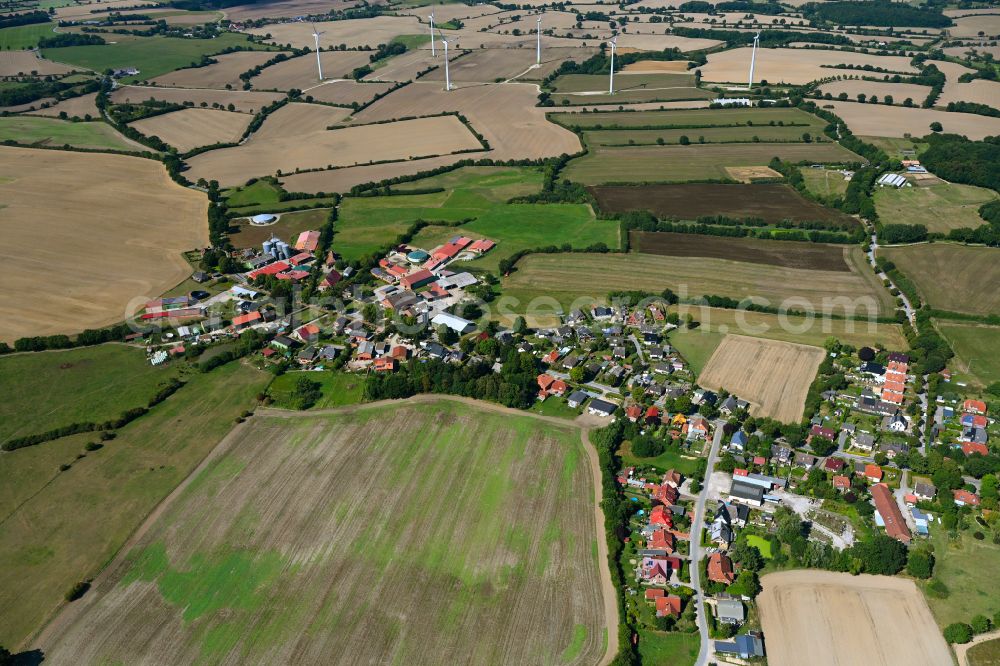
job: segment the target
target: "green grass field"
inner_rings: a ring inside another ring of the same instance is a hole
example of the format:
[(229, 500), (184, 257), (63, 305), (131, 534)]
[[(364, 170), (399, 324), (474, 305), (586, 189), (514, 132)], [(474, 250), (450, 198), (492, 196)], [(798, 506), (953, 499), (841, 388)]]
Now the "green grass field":
[(593, 147), (588, 154), (571, 161), (560, 175), (569, 180), (590, 185), (611, 183), (674, 182), (711, 179), (730, 179), (726, 166), (766, 166), (773, 157), (795, 162), (838, 163), (856, 161), (859, 157), (835, 143), (793, 143), (751, 144), (712, 144), (683, 146), (679, 145), (622, 147)]
[(685, 456), (674, 450), (668, 450), (656, 457), (646, 458), (639, 457), (632, 454), (630, 442), (625, 442), (619, 451), (620, 456), (624, 465), (651, 465), (663, 471), (672, 469), (676, 470), (685, 476), (689, 476), (697, 472), (697, 459)]
[(552, 100), (558, 106), (574, 106), (598, 104), (664, 102), (687, 100), (712, 99), (717, 95), (708, 91), (693, 87), (643, 88), (634, 88), (626, 90), (619, 89), (616, 84), (616, 92), (612, 95), (605, 93), (596, 94), (586, 93), (553, 93)]
[(669, 334), (669, 343), (677, 349), (683, 358), (687, 361), (696, 377), (700, 374), (710, 358), (725, 336), (725, 334), (713, 331), (707, 327), (699, 328), (693, 329), (679, 328)]
[(224, 193), (227, 206), (231, 208), (275, 204), (280, 201), (280, 189), (267, 180), (258, 179), (252, 184), (230, 189)]
[(665, 128), (688, 129), (732, 126), (736, 125), (761, 127), (781, 124), (801, 127), (801, 131), (822, 131), (826, 123), (814, 115), (795, 108), (735, 108), (731, 109), (687, 109), (648, 111), (627, 111), (576, 113), (565, 113), (553, 112), (549, 114), (550, 120), (568, 127), (576, 126), (595, 129), (658, 127)]
[(539, 169), (523, 167), (465, 167), (414, 181), (402, 183), (392, 186), (392, 191), (401, 192), (431, 188), (460, 189), (494, 203), (506, 203), (509, 199), (539, 192), (543, 184), (543, 174)]
[(144, 406), (160, 385), (179, 373), (172, 367), (154, 367), (149, 364), (142, 349), (116, 344), (108, 344), (70, 350), (0, 356), (0, 442), (16, 437), (39, 433), (78, 422), (107, 420), (116, 417), (129, 408)]
[(293, 244), (302, 231), (311, 230), (319, 230), (326, 222), (330, 213), (330, 209), (317, 209), (311, 210), (283, 213), (276, 223), (265, 226), (255, 226), (249, 223), (245, 218), (234, 220), (230, 226), (238, 230), (230, 233), (230, 239), (234, 246), (240, 248), (254, 247), (259, 246), (273, 235)]
[(41, 38), (54, 36), (53, 28), (57, 25), (53, 22), (48, 23), (24, 25), (0, 29), (0, 50), (17, 50), (35, 47)]
[[(665, 144), (677, 144), (681, 142), (681, 137), (687, 137), (690, 143), (737, 143), (802, 142), (803, 132), (809, 132), (811, 136), (816, 136), (811, 129), (798, 126), (751, 126), (712, 128), (680, 129), (637, 129), (593, 130), (585, 132), (584, 138), (588, 146), (657, 145), (661, 138)], [(829, 141), (823, 136), (818, 136), (819, 141)]]
[(61, 147), (67, 144), (74, 147), (97, 149), (108, 149), (132, 151), (146, 150), (144, 148), (128, 141), (109, 125), (102, 122), (72, 122), (51, 118), (20, 116), (0, 117), (0, 141), (14, 140), (19, 143)]
[(801, 168), (801, 172), (807, 189), (813, 193), (822, 196), (841, 196), (846, 193), (847, 188), (849, 181), (845, 179), (843, 174), (837, 171), (824, 169)]
[[(78, 460), (86, 442), (95, 439), (92, 435), (75, 436), (5, 454), (0, 469), (0, 487), (3, 491), (0, 537), (0, 644), (15, 646), (31, 634), (63, 603), (63, 595), (71, 585), (96, 575), (159, 502), (177, 486), (231, 428), (236, 417), (253, 404), (253, 397), (265, 387), (272, 375), (235, 362), (207, 374), (190, 374), (189, 383), (146, 415), (118, 431), (117, 438)], [(30, 390), (20, 383), (20, 393), (35, 399), (58, 386), (53, 382), (44, 390)], [(73, 465), (66, 472), (58, 470), (61, 464)]]
[(1000, 291), (995, 288), (1000, 282), (1000, 265), (995, 248), (968, 246), (949, 243), (929, 243), (918, 245), (880, 248), (879, 253), (892, 261), (901, 272), (914, 283), (923, 301), (935, 309), (979, 315), (1000, 314)]
[(924, 224), (930, 232), (946, 233), (952, 229), (967, 227), (976, 228), (986, 223), (978, 213), (979, 206), (997, 198), (997, 194), (989, 189), (960, 184), (942, 183), (937, 185), (899, 188), (886, 187), (876, 188), (874, 200), (879, 217), (884, 220), (904, 220), (908, 224)]
[(930, 543), (934, 546), (935, 564), (933, 577), (946, 585), (949, 591), (947, 598), (942, 599), (925, 593), (927, 601), (938, 623), (942, 628), (953, 622), (968, 622), (975, 614), (983, 614), (991, 618), (1000, 610), (1000, 600), (995, 593), (994, 576), (1000, 565), (1000, 546), (991, 543), (989, 537), (982, 541), (974, 539), (971, 530), (961, 532), (957, 540), (951, 542), (945, 529), (937, 523), (931, 527)]
[(672, 632), (666, 633), (643, 629), (640, 633), (639, 642), (639, 651), (642, 663), (647, 664), (678, 666), (688, 666), (695, 663), (699, 652), (700, 642), (698, 633), (690, 633)]
[(859, 138), (866, 142), (874, 145), (886, 152), (889, 157), (897, 159), (916, 159), (919, 154), (925, 150), (929, 144), (911, 139), (904, 138), (886, 137), (860, 136)]
[(139, 75), (121, 78), (123, 84), (146, 80), (186, 67), (199, 60), (204, 55), (214, 55), (233, 45), (266, 50), (269, 46), (250, 43), (245, 35), (225, 32), (213, 39), (189, 39), (157, 36), (101, 45), (64, 47), (44, 50), (43, 54), (46, 58), (100, 72), (110, 68), (134, 67), (140, 70)]
[[(615, 90), (623, 92), (640, 89), (648, 89), (686, 87), (694, 87), (694, 73), (667, 73), (619, 74), (615, 80)], [(551, 87), (552, 91), (563, 93), (597, 91), (608, 91), (609, 76), (599, 74), (564, 74), (553, 81)]]
[[(83, 616), (65, 628), (46, 650), (46, 658), (93, 663), (132, 663), (153, 652), (172, 663), (239, 661), (251, 653), (267, 663), (328, 663), (333, 655), (352, 655), (335, 661), (377, 663), (597, 663), (604, 652), (604, 618), (596, 544), (592, 472), (577, 429), (443, 401), (364, 409), (334, 416), (256, 417), (236, 434), (228, 449), (201, 472), (153, 524), (112, 579), (98, 586), (95, 608), (104, 619), (96, 628)], [(133, 602), (147, 611), (135, 614)]]
[(324, 372), (288, 372), (275, 378), (268, 390), (274, 401), (275, 406), (289, 409), (293, 408), (291, 400), (296, 383), (302, 376), (321, 384), (322, 397), (313, 408), (318, 409), (344, 406), (362, 402), (365, 379), (363, 374), (350, 374), (339, 372), (322, 371)]
[(747, 541), (748, 545), (756, 547), (765, 559), (770, 559), (774, 556), (771, 551), (771, 542), (758, 535), (752, 535), (747, 536)]
[(994, 638), (994, 639), (972, 646), (966, 654), (970, 666), (1000, 666), (1000, 638)]
[(1000, 356), (997, 352), (1000, 347), (1000, 327), (992, 327), (983, 325), (967, 324), (944, 320), (935, 320), (935, 325), (948, 341), (957, 356), (949, 363), (953, 369), (964, 375), (968, 376), (976, 383), (984, 387), (994, 382), (1000, 381)]

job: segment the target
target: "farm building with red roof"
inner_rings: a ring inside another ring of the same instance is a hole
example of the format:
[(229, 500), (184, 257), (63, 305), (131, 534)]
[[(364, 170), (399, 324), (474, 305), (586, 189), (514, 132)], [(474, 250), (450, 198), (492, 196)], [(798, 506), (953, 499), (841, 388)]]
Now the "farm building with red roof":
[(871, 492), (878, 514), (886, 530), (887, 535), (905, 544), (909, 544), (911, 540), (911, 535), (901, 511), (889, 487), (882, 483), (872, 486)]

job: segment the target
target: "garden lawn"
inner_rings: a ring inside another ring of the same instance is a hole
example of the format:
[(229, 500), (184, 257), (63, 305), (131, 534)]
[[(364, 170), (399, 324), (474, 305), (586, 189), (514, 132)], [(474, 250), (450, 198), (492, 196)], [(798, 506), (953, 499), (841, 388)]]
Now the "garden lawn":
[(972, 533), (977, 529), (982, 529), (970, 519), (974, 528), (960, 532), (955, 542), (949, 539), (947, 529), (935, 522), (931, 527), (930, 542), (934, 546), (935, 564), (933, 578), (942, 581), (950, 592), (943, 600), (927, 592), (926, 584), (920, 583), (932, 612), (939, 625), (943, 627), (955, 622), (968, 622), (975, 614), (982, 614), (992, 618), (1000, 609), (1000, 599), (995, 592), (995, 574), (1000, 568), (1000, 546), (991, 543), (989, 530), (983, 529), (987, 537), (981, 541), (974, 539)]
[(159, 386), (180, 373), (174, 365), (155, 367), (150, 365), (143, 350), (119, 344), (106, 344), (69, 350), (26, 353), (0, 357), (0, 441), (47, 431), (79, 422), (91, 421), (98, 422), (118, 417), (125, 410), (146, 405)]
[(643, 664), (659, 664), (673, 666), (687, 666), (695, 663), (700, 647), (700, 641), (698, 633), (671, 632), (667, 633), (648, 630), (640, 631), (639, 652)]
[(669, 448), (658, 456), (649, 458), (638, 457), (631, 453), (631, 443), (627, 442), (621, 448), (619, 453), (625, 466), (640, 465), (651, 465), (663, 471), (674, 469), (686, 477), (694, 474), (698, 469), (698, 463), (697, 458), (683, 455), (677, 450)]
[(756, 547), (765, 559), (770, 559), (774, 556), (771, 551), (771, 543), (766, 539), (758, 535), (748, 535), (746, 540), (747, 540), (748, 545)]
[(700, 373), (726, 334), (703, 328), (687, 329), (682, 327), (675, 330), (669, 334), (669, 343), (676, 348), (687, 362), (697, 378)]

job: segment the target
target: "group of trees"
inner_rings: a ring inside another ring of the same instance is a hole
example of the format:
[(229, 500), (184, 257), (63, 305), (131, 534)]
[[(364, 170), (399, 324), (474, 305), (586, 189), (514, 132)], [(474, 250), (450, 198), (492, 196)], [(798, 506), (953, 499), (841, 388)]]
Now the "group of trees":
[(891, 27), (932, 27), (937, 28), (951, 26), (953, 22), (936, 8), (923, 8), (882, 0), (853, 0), (831, 2), (809, 3), (799, 8), (806, 17), (813, 21), (821, 21), (839, 25)]

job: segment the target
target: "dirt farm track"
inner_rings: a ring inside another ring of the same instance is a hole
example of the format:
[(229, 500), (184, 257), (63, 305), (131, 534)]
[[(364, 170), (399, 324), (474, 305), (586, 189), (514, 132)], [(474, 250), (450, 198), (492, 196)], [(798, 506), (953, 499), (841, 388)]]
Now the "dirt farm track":
[(945, 666), (953, 663), (951, 654), (921, 593), (912, 581), (901, 578), (841, 573), (813, 570), (796, 570), (768, 574), (761, 578), (763, 592), (758, 598), (762, 626), (765, 637), (768, 663), (772, 666), (843, 666), (861, 664), (868, 666)]
[(152, 299), (190, 276), (191, 270), (181, 253), (207, 244), (207, 199), (201, 194), (173, 183), (160, 162), (132, 157), (0, 147), (0, 230), (5, 241), (0, 254), (0, 284), (5, 285), (0, 296), (0, 340), (12, 342), (19, 337), (68, 333), (109, 325), (123, 320), (130, 299)]

